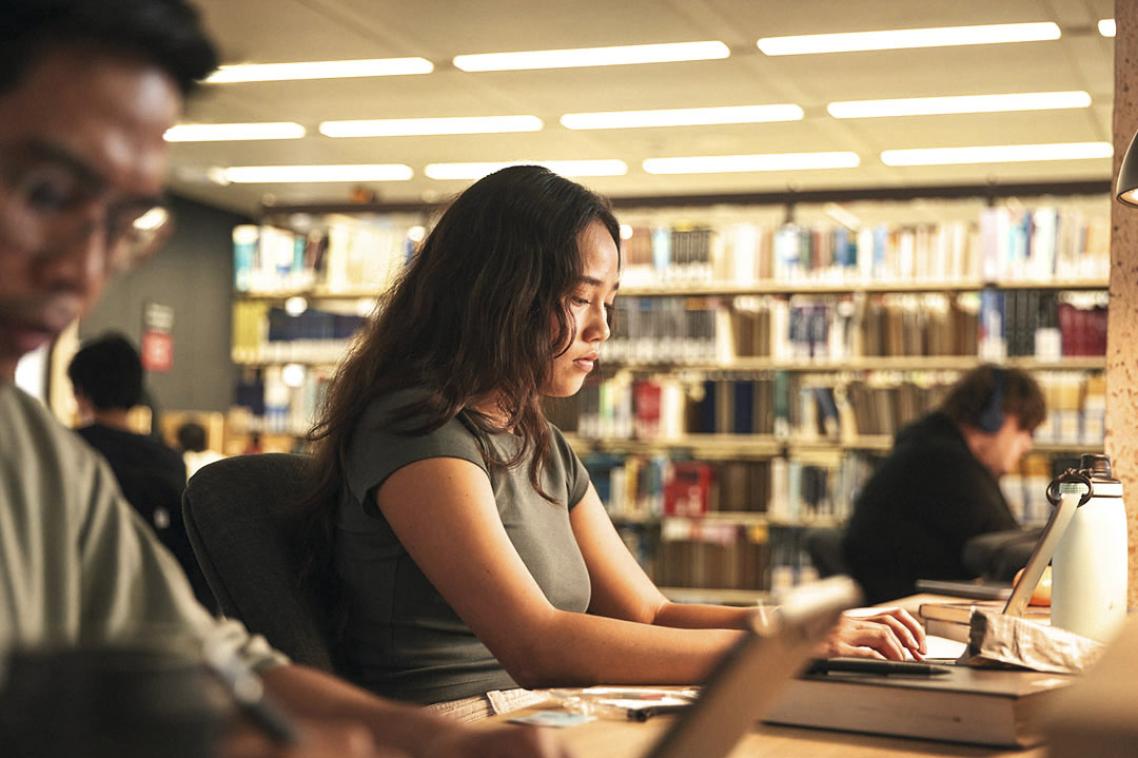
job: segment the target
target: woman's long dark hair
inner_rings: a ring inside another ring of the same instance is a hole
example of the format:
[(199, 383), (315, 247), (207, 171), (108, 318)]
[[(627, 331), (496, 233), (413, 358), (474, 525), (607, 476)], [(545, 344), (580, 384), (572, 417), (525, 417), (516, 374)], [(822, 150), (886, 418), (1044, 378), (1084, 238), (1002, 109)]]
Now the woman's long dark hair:
[[(330, 385), (322, 415), (309, 437), (314, 443), (319, 486), (312, 499), (322, 540), (322, 563), (331, 557), (335, 507), (342, 483), (342, 462), (355, 427), (370, 403), (380, 395), (411, 387), (424, 389), (423, 399), (397, 411), (395, 421), (407, 423), (406, 433), (419, 434), (438, 429), (462, 410), (478, 428), (489, 433), (511, 428), (522, 441), (513, 457), (502, 461), (479, 439), (483, 455), (490, 468), (515, 466), (532, 453), (528, 476), (540, 493), (540, 473), (551, 445), (541, 406), (540, 390), (550, 378), (553, 359), (573, 344), (573, 325), (566, 308), (566, 296), (578, 285), (583, 266), (577, 236), (594, 220), (604, 224), (619, 249), (619, 226), (606, 201), (580, 185), (538, 166), (513, 166), (484, 177), (458, 196), (444, 213), (392, 289), (381, 298), (376, 315), (363, 330)], [(497, 398), (502, 423), (470, 407), (488, 398)]]

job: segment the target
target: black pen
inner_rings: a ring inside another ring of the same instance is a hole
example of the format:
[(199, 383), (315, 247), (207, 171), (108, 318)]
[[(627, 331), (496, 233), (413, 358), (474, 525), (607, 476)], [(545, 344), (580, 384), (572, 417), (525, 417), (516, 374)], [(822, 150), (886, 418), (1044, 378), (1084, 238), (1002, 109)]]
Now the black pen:
[(865, 658), (821, 658), (813, 660), (804, 672), (806, 674), (853, 673), (928, 677), (950, 674), (951, 668), (913, 661), (894, 661)]

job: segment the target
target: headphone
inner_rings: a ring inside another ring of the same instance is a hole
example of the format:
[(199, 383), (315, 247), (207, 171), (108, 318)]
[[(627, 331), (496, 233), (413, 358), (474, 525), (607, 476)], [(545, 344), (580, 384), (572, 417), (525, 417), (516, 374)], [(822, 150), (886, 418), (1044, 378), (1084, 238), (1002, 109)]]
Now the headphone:
[(976, 419), (977, 427), (983, 431), (990, 434), (998, 432), (1003, 425), (1005, 418), (1003, 407), (1005, 384), (1005, 369), (998, 367), (993, 367), (992, 373), (994, 385), (992, 393), (984, 407), (980, 411)]

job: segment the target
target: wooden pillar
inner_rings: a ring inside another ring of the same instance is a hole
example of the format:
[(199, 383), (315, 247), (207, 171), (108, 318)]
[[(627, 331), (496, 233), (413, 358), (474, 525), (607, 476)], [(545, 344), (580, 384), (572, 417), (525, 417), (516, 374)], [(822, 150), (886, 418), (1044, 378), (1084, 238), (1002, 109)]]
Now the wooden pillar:
[[(1138, 209), (1112, 201), (1111, 256), (1107, 352), (1107, 388), (1106, 453), (1111, 456), (1118, 477), (1123, 482), (1129, 522), (1129, 606), (1138, 609)], [(1138, 3), (1133, 0), (1115, 0), (1115, 15), (1117, 31), (1115, 40), (1113, 134), (1115, 176), (1131, 137), (1138, 131)]]

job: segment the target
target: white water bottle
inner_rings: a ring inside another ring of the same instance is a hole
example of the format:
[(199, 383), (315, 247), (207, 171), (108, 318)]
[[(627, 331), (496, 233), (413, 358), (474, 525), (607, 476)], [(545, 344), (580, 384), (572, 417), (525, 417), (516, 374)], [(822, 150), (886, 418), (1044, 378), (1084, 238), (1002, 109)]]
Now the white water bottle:
[(1083, 455), (1079, 470), (1069, 470), (1052, 482), (1047, 495), (1054, 500), (1056, 490), (1063, 495), (1080, 495), (1080, 504), (1056, 547), (1052, 561), (1052, 625), (1103, 642), (1110, 642), (1125, 622), (1127, 607), (1128, 561), (1127, 523), (1121, 482), (1113, 478), (1110, 459), (1104, 455)]

